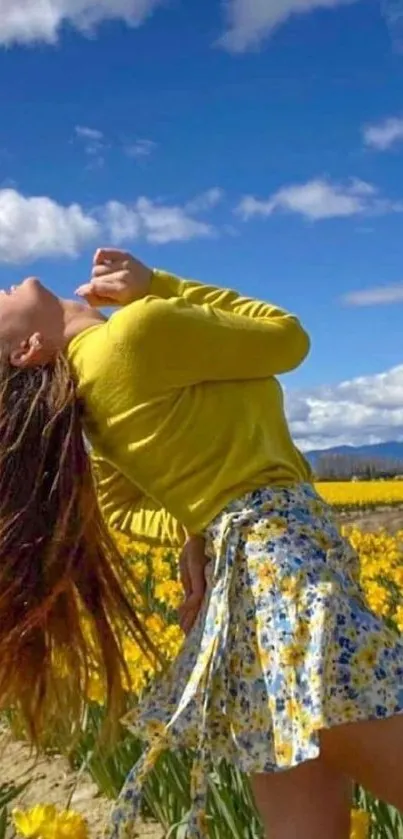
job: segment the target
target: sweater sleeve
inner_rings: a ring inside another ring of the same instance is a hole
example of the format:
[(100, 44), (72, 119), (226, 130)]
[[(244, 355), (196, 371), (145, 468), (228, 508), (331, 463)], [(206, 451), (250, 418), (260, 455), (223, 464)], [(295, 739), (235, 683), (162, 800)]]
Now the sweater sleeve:
[(205, 304), (215, 309), (256, 319), (260, 317), (265, 318), (288, 314), (283, 310), (270, 304), (246, 297), (233, 290), (208, 285), (192, 280), (184, 279), (160, 270), (153, 270), (150, 292), (151, 294), (166, 300), (173, 298), (182, 298), (189, 303), (199, 305)]
[(103, 458), (93, 452), (91, 457), (100, 508), (106, 522), (111, 529), (117, 530), (137, 542), (143, 542), (175, 549), (181, 548), (186, 540), (185, 530), (170, 514), (150, 498), (146, 497), (137, 487)]
[(174, 281), (171, 289), (177, 288), (179, 294), (166, 297), (150, 296), (141, 301), (131, 313), (129, 305), (124, 317), (136, 324), (137, 345), (136, 354), (144, 376), (160, 390), (166, 388), (184, 387), (204, 382), (265, 378), (285, 374), (300, 365), (309, 351), (309, 337), (295, 316), (271, 304), (239, 297), (235, 292), (212, 289)]

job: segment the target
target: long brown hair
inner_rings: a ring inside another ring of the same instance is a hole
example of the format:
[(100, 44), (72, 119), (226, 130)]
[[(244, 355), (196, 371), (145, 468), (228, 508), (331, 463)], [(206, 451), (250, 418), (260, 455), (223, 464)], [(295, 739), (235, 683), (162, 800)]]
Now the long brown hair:
[(95, 655), (106, 686), (109, 720), (116, 721), (124, 707), (124, 685), (128, 678), (122, 650), (123, 636), (131, 632), (146, 652), (151, 649), (141, 621), (125, 591), (125, 564), (107, 530), (98, 507), (92, 471), (82, 432), (82, 410), (66, 360), (61, 356), (44, 366), (21, 370), (11, 366), (6, 353), (0, 356), (0, 708), (16, 708), (22, 716), (32, 741), (37, 742), (50, 716), (68, 716), (71, 726), (80, 722), (84, 708), (90, 669)]

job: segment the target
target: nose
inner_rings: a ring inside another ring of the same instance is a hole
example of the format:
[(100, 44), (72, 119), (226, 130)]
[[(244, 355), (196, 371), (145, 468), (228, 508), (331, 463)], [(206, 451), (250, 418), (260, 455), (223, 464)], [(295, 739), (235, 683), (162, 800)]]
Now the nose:
[(30, 286), (37, 287), (41, 285), (39, 278), (32, 276), (25, 278), (21, 284), (21, 285), (26, 286)]

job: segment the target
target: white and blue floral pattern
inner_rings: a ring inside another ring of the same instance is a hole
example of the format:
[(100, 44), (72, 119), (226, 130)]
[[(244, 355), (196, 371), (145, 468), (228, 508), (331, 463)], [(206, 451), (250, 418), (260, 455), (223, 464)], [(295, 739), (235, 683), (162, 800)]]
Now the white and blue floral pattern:
[(134, 823), (140, 807), (142, 782), (163, 750), (190, 747), (196, 751), (192, 778), (193, 812), (186, 835), (191, 839), (204, 839), (208, 834), (205, 813), (207, 774), (210, 766), (224, 758), (249, 774), (285, 770), (319, 756), (319, 729), (359, 720), (386, 717), (403, 711), (403, 644), (397, 636), (369, 611), (359, 586), (357, 556), (341, 535), (331, 509), (320, 499), (310, 484), (286, 488), (262, 489), (230, 504), (206, 530), (208, 564), (208, 592), (202, 614), (168, 675), (158, 682), (126, 724), (150, 746), (136, 767), (130, 773), (113, 812), (109, 839), (127, 839), (134, 836)]

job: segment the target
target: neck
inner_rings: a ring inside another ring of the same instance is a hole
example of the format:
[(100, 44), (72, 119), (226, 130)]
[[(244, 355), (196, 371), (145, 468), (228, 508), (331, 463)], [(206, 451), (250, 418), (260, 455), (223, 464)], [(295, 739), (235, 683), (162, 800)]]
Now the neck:
[(85, 330), (93, 326), (102, 325), (107, 319), (101, 312), (81, 303), (71, 300), (61, 300), (64, 322), (64, 337), (66, 346), (78, 335)]

